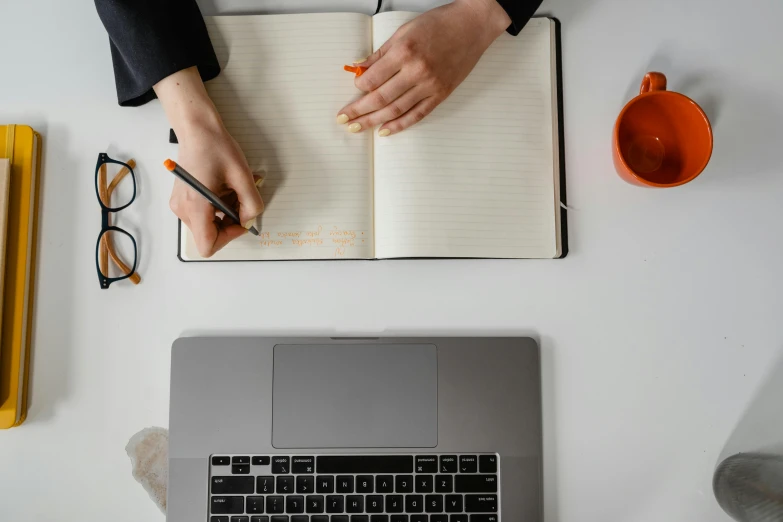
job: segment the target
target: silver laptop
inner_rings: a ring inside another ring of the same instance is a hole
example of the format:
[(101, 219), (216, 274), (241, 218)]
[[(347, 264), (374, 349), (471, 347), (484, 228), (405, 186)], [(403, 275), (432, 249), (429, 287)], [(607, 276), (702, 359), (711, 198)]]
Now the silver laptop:
[(168, 505), (168, 522), (536, 522), (542, 520), (542, 436), (539, 350), (534, 340), (526, 338), (214, 338), (179, 338), (172, 347)]

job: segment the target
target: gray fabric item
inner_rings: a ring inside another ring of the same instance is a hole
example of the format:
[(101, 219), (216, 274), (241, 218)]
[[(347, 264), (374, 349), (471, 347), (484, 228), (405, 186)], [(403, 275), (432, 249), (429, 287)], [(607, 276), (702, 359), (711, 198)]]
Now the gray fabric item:
[(132, 436), (125, 448), (132, 464), (132, 474), (135, 480), (140, 483), (161, 511), (166, 515), (166, 504), (168, 473), (168, 430), (158, 427), (150, 427), (144, 429)]

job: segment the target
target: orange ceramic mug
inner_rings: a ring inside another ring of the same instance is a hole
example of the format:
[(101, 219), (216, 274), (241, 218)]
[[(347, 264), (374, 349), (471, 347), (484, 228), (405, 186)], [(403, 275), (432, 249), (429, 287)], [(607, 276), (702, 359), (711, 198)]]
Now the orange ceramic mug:
[(627, 104), (618, 117), (613, 133), (613, 151), (614, 161), (618, 174), (629, 183), (643, 186), (664, 188), (682, 185), (695, 179), (707, 166), (713, 150), (713, 135), (709, 119), (699, 105), (684, 95), (666, 90), (667, 79), (662, 73), (652, 72), (645, 76), (638, 96)]

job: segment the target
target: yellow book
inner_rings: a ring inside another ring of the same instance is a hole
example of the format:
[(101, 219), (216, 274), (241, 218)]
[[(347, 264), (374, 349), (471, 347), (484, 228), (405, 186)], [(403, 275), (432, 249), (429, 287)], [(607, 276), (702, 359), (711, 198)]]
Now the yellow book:
[(5, 266), (2, 311), (2, 334), (0, 340), (0, 428), (8, 428), (19, 425), (24, 421), (27, 411), (30, 342), (33, 320), (34, 277), (37, 236), (37, 215), (41, 141), (40, 135), (28, 126), (16, 125), (0, 126), (0, 158), (8, 158), (10, 165), (10, 187), (8, 203)]
[[(0, 158), (0, 295), (2, 295), (3, 285), (5, 273), (5, 254), (7, 227), (8, 203), (10, 188), (10, 180), (11, 164), (8, 158)], [(0, 332), (2, 332), (2, 323), (0, 320)], [(0, 315), (1, 317), (2, 307), (0, 302)]]

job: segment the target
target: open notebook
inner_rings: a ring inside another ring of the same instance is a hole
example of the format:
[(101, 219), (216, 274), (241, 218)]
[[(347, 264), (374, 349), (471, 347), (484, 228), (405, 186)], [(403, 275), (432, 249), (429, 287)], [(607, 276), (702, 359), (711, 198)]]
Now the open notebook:
[[(361, 95), (343, 66), (368, 55), (417, 13), (391, 12), (370, 17), (359, 14), (324, 14), (210, 17), (206, 23), (224, 72), (206, 85), (230, 133), (237, 139), (254, 171), (262, 171), (266, 178), (261, 192), (267, 208), (256, 224), (262, 237), (247, 235), (233, 242), (209, 260), (354, 259), (425, 257), (556, 258), (563, 254), (560, 203), (560, 178), (555, 21), (533, 18), (517, 38), (504, 34), (487, 51), (467, 80), (424, 121), (397, 135), (379, 138), (376, 131), (352, 134), (334, 121), (339, 108)], [(180, 259), (188, 261), (201, 260), (190, 232), (180, 223)]]

